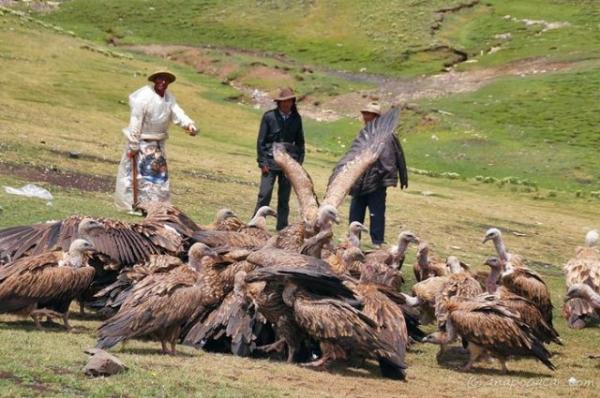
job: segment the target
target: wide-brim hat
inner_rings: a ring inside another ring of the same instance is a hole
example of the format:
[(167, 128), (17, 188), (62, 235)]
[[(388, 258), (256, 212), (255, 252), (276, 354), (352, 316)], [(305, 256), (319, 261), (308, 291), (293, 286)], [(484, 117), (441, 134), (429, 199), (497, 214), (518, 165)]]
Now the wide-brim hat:
[(291, 88), (287, 87), (280, 89), (280, 90), (278, 94), (274, 99), (275, 102), (288, 100), (291, 99), (296, 99), (296, 96)]
[(380, 116), (381, 114), (381, 106), (376, 102), (371, 102), (366, 105), (359, 111), (362, 113), (372, 113)]
[(150, 81), (154, 82), (154, 81), (157, 77), (162, 76), (166, 77), (169, 82), (169, 83), (173, 83), (176, 79), (175, 75), (169, 71), (165, 69), (161, 69), (157, 71), (148, 76), (148, 81)]

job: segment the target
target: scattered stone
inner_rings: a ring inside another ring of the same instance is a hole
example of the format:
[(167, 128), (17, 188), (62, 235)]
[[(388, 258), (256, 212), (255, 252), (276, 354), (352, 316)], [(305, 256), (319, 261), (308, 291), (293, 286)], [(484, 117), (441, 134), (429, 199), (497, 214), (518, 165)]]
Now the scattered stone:
[(120, 373), (128, 368), (116, 357), (103, 350), (95, 348), (85, 349), (85, 353), (92, 355), (84, 368), (84, 373), (89, 376), (95, 377), (104, 376), (109, 376)]
[(503, 33), (501, 34), (497, 34), (493, 37), (496, 39), (503, 40), (511, 40), (512, 38), (512, 34), (510, 33)]
[(513, 232), (512, 231), (513, 235), (520, 237), (526, 237), (527, 235), (527, 234), (514, 231)]
[(70, 151), (68, 154), (69, 158), (74, 159), (79, 159), (81, 155), (81, 153), (80, 152)]
[(423, 191), (420, 193), (424, 196), (431, 196), (435, 195), (435, 193), (431, 191)]

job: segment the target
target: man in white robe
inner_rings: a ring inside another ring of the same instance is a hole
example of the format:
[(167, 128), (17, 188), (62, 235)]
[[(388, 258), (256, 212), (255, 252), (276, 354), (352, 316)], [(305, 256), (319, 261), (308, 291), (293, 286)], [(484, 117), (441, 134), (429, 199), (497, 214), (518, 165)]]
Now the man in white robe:
[[(149, 76), (148, 80), (153, 83), (137, 90), (129, 96), (129, 103), (131, 110), (129, 126), (122, 131), (127, 140), (118, 171), (115, 196), (115, 204), (122, 210), (131, 211), (134, 204), (134, 196), (132, 184), (135, 175), (137, 182), (137, 202), (154, 201), (163, 201), (168, 202), (170, 198), (169, 183), (165, 145), (168, 135), (168, 128), (171, 122), (182, 127), (190, 136), (195, 136), (198, 131), (193, 120), (189, 118), (176, 102), (175, 98), (166, 88), (175, 81), (176, 76), (167, 71), (159, 71)], [(135, 173), (132, 166), (135, 162)]]

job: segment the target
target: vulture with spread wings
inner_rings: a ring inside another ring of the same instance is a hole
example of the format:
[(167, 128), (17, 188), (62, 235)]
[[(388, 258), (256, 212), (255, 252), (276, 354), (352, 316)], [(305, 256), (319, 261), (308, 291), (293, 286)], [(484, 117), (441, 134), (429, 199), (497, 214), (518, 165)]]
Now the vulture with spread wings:
[[(304, 233), (304, 237), (310, 237), (321, 230), (326, 229), (337, 219), (337, 209), (354, 184), (360, 177), (378, 158), (389, 136), (393, 134), (398, 122), (399, 114), (399, 109), (393, 108), (382, 116), (363, 127), (359, 134), (353, 142), (350, 149), (335, 167), (329, 180), (325, 196), (321, 204), (315, 193), (313, 181), (305, 169), (287, 153), (285, 144), (281, 143), (274, 144), (273, 149), (274, 160), (290, 181), (298, 198), (303, 222), (299, 228), (297, 223), (288, 227), (289, 231), (300, 232)], [(281, 232), (285, 235), (285, 230)]]

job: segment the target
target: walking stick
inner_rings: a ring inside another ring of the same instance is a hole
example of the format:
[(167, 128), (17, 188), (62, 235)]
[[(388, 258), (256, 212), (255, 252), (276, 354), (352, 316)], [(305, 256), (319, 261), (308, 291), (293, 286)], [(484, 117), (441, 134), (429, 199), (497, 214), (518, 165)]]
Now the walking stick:
[(130, 157), (131, 161), (132, 177), (132, 182), (133, 202), (132, 207), (136, 206), (138, 202), (138, 184), (137, 179), (138, 175), (137, 154), (138, 153), (133, 153)]

